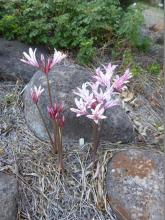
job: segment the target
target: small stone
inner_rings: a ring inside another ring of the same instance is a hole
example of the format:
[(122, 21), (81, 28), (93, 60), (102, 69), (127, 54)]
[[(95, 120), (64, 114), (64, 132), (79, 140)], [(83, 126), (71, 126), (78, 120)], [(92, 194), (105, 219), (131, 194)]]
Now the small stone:
[(84, 142), (85, 144), (84, 139), (85, 138), (80, 138), (79, 141), (79, 145), (80, 147), (84, 146)]

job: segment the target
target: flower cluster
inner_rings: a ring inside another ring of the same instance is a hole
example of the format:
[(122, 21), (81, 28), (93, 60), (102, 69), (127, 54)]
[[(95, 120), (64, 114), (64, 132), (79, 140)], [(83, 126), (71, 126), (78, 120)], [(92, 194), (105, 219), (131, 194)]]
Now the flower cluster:
[(126, 89), (126, 84), (132, 76), (128, 68), (123, 75), (119, 77), (118, 74), (115, 79), (114, 76), (114, 70), (115, 70), (117, 66), (110, 63), (109, 62), (108, 66), (103, 66), (103, 71), (100, 67), (96, 69), (95, 73), (92, 78), (93, 78), (93, 81), (84, 83), (81, 88), (77, 88), (77, 91), (74, 91), (74, 94), (78, 96), (80, 98), (75, 98), (75, 100), (76, 108), (71, 108), (71, 111), (75, 112), (77, 116), (78, 117), (83, 115), (91, 119), (97, 124), (98, 124), (101, 120), (106, 118), (105, 113), (106, 110), (114, 106), (119, 104), (118, 99), (118, 95), (122, 90)]
[(56, 102), (53, 106), (49, 107), (47, 107), (48, 112), (49, 116), (52, 120), (56, 122), (57, 125), (61, 128), (65, 127), (64, 126), (64, 123), (65, 119), (63, 113), (63, 105), (61, 104), (58, 105)]
[(61, 62), (66, 56), (66, 55), (55, 49), (54, 48), (54, 52), (53, 57), (48, 57), (46, 61), (46, 59), (42, 53), (41, 55), (40, 62), (37, 61), (36, 56), (36, 50), (37, 50), (36, 48), (33, 52), (32, 48), (29, 48), (29, 54), (28, 54), (25, 52), (23, 52), (24, 58), (25, 59), (21, 59), (21, 61), (30, 65), (36, 67), (40, 69), (47, 75), (49, 72), (53, 67), (55, 65)]
[[(122, 76), (118, 75), (114, 76), (114, 72), (118, 66), (110, 63), (106, 66), (100, 67), (96, 69), (91, 81), (83, 83), (81, 88), (77, 87), (74, 93), (77, 97), (75, 99), (75, 103), (76, 107), (69, 109), (73, 112), (75, 112), (77, 117), (84, 116), (88, 118), (93, 120), (93, 161), (95, 161), (95, 157), (99, 143), (100, 135), (101, 120), (106, 119), (106, 110), (111, 108), (119, 104), (118, 96), (123, 90), (127, 88), (126, 85), (129, 81), (132, 76), (128, 68)], [(55, 103), (54, 106), (52, 103), (51, 86), (48, 79), (49, 75), (48, 74), (55, 64), (59, 63), (66, 55), (60, 52), (55, 50), (54, 55), (46, 60), (46, 58), (41, 54), (40, 62), (37, 61), (36, 56), (36, 49), (33, 51), (30, 47), (29, 54), (24, 52), (24, 59), (21, 59), (21, 61), (28, 64), (38, 68), (44, 72), (47, 82), (48, 92), (50, 104), (47, 108), (48, 114), (52, 122), (53, 128), (53, 138), (48, 128), (39, 105), (38, 104), (39, 99), (44, 90), (41, 86), (37, 87), (31, 88), (31, 97), (33, 102), (37, 108), (44, 125), (52, 146), (54, 153), (58, 153), (59, 161), (59, 166), (60, 170), (64, 171), (63, 159), (63, 155), (62, 136), (64, 124), (65, 119), (63, 113), (64, 108), (62, 104)]]

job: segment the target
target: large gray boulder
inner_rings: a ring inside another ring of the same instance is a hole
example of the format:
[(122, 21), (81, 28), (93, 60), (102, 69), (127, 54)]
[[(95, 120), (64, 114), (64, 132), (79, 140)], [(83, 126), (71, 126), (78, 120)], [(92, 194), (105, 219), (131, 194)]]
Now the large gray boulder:
[[(74, 95), (72, 91), (78, 86), (85, 82), (90, 80), (91, 73), (84, 68), (78, 65), (69, 63), (67, 60), (65, 63), (58, 65), (50, 72), (49, 79), (50, 79), (53, 98), (54, 100), (63, 101), (65, 108), (65, 115), (66, 119), (64, 131), (64, 137), (75, 139), (82, 137), (88, 140), (91, 136), (91, 120), (84, 117), (77, 118), (75, 113), (71, 112), (70, 108), (75, 106), (74, 101)], [(25, 115), (26, 121), (29, 127), (34, 133), (38, 137), (42, 139), (46, 139), (47, 137), (46, 133), (41, 120), (39, 116), (35, 105), (32, 103), (30, 95), (30, 89), (35, 85), (37, 86), (42, 85), (45, 89), (45, 90), (41, 97), (39, 104), (40, 107), (44, 116), (48, 122), (48, 126), (50, 130), (52, 130), (50, 122), (48, 118), (47, 109), (49, 102), (46, 80), (45, 76), (42, 72), (38, 71), (32, 78), (27, 87), (25, 91), (24, 98), (24, 105)], [(132, 124), (124, 110), (120, 107), (115, 107), (107, 112), (108, 120), (104, 121), (101, 135), (104, 140), (108, 140), (112, 142), (120, 141), (125, 143), (132, 142), (134, 136), (133, 132), (133, 128)]]
[[(0, 38), (0, 79), (7, 80), (13, 80), (15, 81), (19, 79), (23, 81), (24, 82), (29, 82), (31, 78), (36, 71), (34, 67), (30, 66), (27, 65), (20, 61), (20, 60), (23, 56), (23, 52), (25, 51), (28, 52), (30, 46), (26, 44), (16, 41), (9, 41), (2, 38)], [(45, 49), (41, 48), (39, 48), (39, 51), (43, 53), (48, 53)]]
[(1, 172), (0, 173), (0, 220), (16, 220), (17, 218), (17, 206), (18, 198), (17, 183), (16, 178), (12, 175), (8, 175)]
[(112, 158), (109, 163), (107, 168), (106, 187), (107, 193), (107, 197), (113, 209), (119, 218), (121, 220), (143, 220), (141, 219), (150, 220), (164, 220), (164, 158), (164, 154), (151, 150), (147, 150), (129, 149), (116, 153)]

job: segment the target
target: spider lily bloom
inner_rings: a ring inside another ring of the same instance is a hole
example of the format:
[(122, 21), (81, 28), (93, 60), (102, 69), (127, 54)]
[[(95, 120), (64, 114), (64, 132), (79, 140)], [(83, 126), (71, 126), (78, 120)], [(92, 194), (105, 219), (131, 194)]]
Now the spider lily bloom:
[(36, 50), (37, 50), (36, 48), (33, 52), (32, 48), (29, 48), (29, 53), (28, 55), (25, 51), (24, 53), (23, 51), (24, 59), (21, 59), (21, 61), (35, 67), (39, 68), (39, 63), (37, 62), (36, 55)]
[(125, 89), (127, 88), (125, 84), (129, 82), (129, 80), (132, 76), (132, 75), (129, 71), (129, 69), (127, 69), (124, 74), (125, 75), (123, 75), (120, 77), (117, 75), (115, 80), (112, 86), (113, 87), (115, 91), (120, 92)]
[(95, 109), (91, 109), (92, 114), (88, 114), (87, 117), (93, 120), (94, 120), (95, 123), (98, 124), (100, 120), (107, 118), (107, 117), (103, 115), (103, 114), (105, 110), (102, 106), (101, 104), (98, 104)]
[(107, 109), (111, 107), (112, 104), (113, 106), (117, 104), (117, 102), (115, 101), (113, 101), (112, 97), (116, 94), (113, 90), (113, 88), (111, 87), (106, 89), (102, 89), (102, 87), (99, 87), (98, 82), (94, 83), (90, 83), (90, 85), (92, 89), (92, 91), (94, 95), (95, 100), (96, 100), (93, 106), (100, 103), (106, 108), (104, 109)]
[(110, 63), (106, 66), (103, 65), (104, 68), (106, 72), (106, 74), (108, 74), (112, 77), (114, 71), (118, 65), (113, 65)]
[(43, 72), (47, 75), (49, 72), (53, 67), (55, 65), (61, 62), (61, 60), (65, 58), (66, 56), (66, 55), (55, 49), (54, 53), (53, 58), (50, 58), (50, 56), (47, 60), (47, 62), (43, 54), (41, 54), (41, 67), (40, 67)]
[(104, 73), (102, 72), (100, 67), (96, 69), (95, 74), (93, 77), (96, 81), (100, 83), (100, 85), (105, 86), (103, 85), (107, 85), (108, 81), (109, 81)]
[(37, 104), (39, 99), (39, 98), (44, 90), (44, 88), (41, 89), (41, 84), (38, 88), (38, 90), (36, 86), (33, 87), (35, 88), (31, 88), (31, 96), (33, 103)]
[(87, 88), (87, 87), (89, 83), (87, 82), (82, 84), (82, 88), (77, 87), (77, 91), (78, 89), (77, 93), (75, 90), (73, 93), (80, 97), (84, 100), (88, 97), (90, 96), (90, 92)]
[(89, 85), (91, 89), (94, 94), (98, 92), (98, 91), (100, 84), (97, 80), (96, 82), (88, 82), (88, 87)]
[(49, 116), (52, 120), (56, 120), (57, 114), (57, 109), (56, 109), (53, 107), (47, 107), (47, 109)]
[(112, 100), (106, 101), (106, 103), (104, 105), (105, 110), (112, 108), (114, 106), (119, 105), (119, 101), (118, 100), (114, 100), (110, 99)]
[(113, 72), (109, 71), (108, 71), (104, 73), (102, 72), (100, 68), (97, 68), (94, 76), (93, 77), (95, 80), (99, 82), (101, 86), (103, 86), (110, 87), (112, 75), (113, 75)]
[(117, 65), (113, 65), (110, 63), (106, 66), (103, 65), (105, 71), (103, 72), (100, 67), (96, 69), (95, 74), (93, 77), (96, 81), (100, 83), (100, 85), (108, 87), (110, 87), (112, 77), (115, 69), (116, 69)]
[(77, 107), (78, 108), (70, 108), (71, 111), (76, 113), (76, 116), (79, 117), (83, 115), (86, 115), (88, 113), (87, 110), (86, 104), (81, 97), (79, 101), (76, 97), (75, 99), (75, 103)]
[(63, 108), (62, 104), (59, 105), (55, 103), (53, 106), (49, 107), (47, 107), (47, 109), (49, 116), (52, 120), (56, 120), (56, 121), (60, 118), (62, 111), (63, 113)]
[(88, 82), (84, 83), (83, 82), (82, 88), (77, 87), (77, 91), (78, 89), (77, 93), (75, 90), (73, 93), (80, 97), (83, 101), (85, 104), (83, 104), (87, 107), (85, 108), (90, 108), (91, 106), (95, 101), (93, 94), (87, 87), (88, 87), (90, 83)]
[(101, 103), (105, 110), (106, 110), (114, 106), (119, 105), (119, 101), (117, 100), (115, 100), (117, 99), (113, 96), (117, 93), (113, 92), (111, 91), (113, 90), (107, 89), (104, 93), (100, 88), (100, 93), (98, 93), (96, 94), (96, 98), (98, 103)]
[(66, 55), (55, 49), (54, 52), (53, 57), (50, 57), (46, 60), (43, 54), (41, 54), (41, 57), (40, 62), (37, 61), (36, 56), (36, 50), (37, 50), (36, 48), (33, 52), (32, 48), (29, 48), (29, 53), (28, 55), (25, 51), (24, 53), (23, 51), (24, 59), (21, 59), (21, 61), (35, 67), (39, 68), (47, 75), (54, 65), (61, 62), (61, 60), (65, 58), (66, 56)]

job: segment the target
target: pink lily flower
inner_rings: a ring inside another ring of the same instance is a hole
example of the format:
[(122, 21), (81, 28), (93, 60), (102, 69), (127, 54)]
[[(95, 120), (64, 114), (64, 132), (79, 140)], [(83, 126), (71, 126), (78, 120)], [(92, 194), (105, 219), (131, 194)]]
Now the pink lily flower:
[(66, 55), (55, 49), (54, 53), (53, 58), (50, 58), (50, 56), (47, 60), (47, 62), (43, 54), (41, 54), (41, 70), (47, 75), (49, 72), (53, 67), (55, 65), (61, 62), (63, 58), (64, 59), (66, 56)]
[(76, 113), (76, 116), (79, 117), (83, 115), (86, 115), (87, 113), (87, 109), (86, 104), (81, 97), (79, 101), (76, 97), (75, 99), (75, 103), (77, 107), (78, 108), (70, 108), (71, 111)]
[(39, 68), (39, 65), (36, 59), (36, 50), (37, 50), (36, 48), (33, 52), (32, 48), (29, 48), (29, 53), (28, 55), (25, 51), (24, 53), (23, 51), (24, 59), (21, 59), (21, 61), (35, 67)]
[(54, 52), (54, 53), (53, 57), (49, 57), (47, 60), (47, 62), (43, 54), (41, 54), (41, 57), (40, 62), (37, 61), (36, 56), (36, 50), (37, 50), (36, 48), (33, 52), (32, 48), (29, 48), (29, 53), (28, 55), (25, 51), (24, 53), (23, 51), (24, 59), (21, 59), (21, 61), (35, 67), (39, 68), (47, 75), (49, 72), (53, 67), (55, 65), (61, 62), (61, 60), (65, 58), (66, 56), (66, 55), (55, 49)]
[(115, 91), (120, 92), (125, 89), (127, 88), (125, 84), (128, 82), (129, 82), (129, 80), (132, 76), (132, 75), (129, 71), (129, 69), (127, 69), (124, 74), (125, 75), (120, 76), (122, 77), (116, 76), (116, 78), (112, 86), (113, 87)]
[(57, 121), (55, 122), (59, 124), (58, 125), (62, 128), (64, 127), (64, 123), (65, 119), (64, 115), (62, 114), (63, 110), (63, 105), (61, 104), (59, 105), (55, 103), (53, 106), (49, 107), (47, 107), (48, 112), (49, 116), (52, 120)]
[(56, 102), (53, 106), (49, 107), (47, 107), (47, 109), (49, 116), (52, 120), (57, 120), (60, 116), (63, 111), (63, 105), (62, 104), (58, 105)]
[(40, 85), (38, 89), (35, 85), (34, 88), (31, 88), (31, 97), (33, 101), (33, 103), (37, 104), (39, 99), (41, 95), (44, 90), (44, 88), (42, 88), (42, 90)]
[(113, 75), (113, 72), (108, 71), (105, 73), (102, 72), (100, 68), (97, 68), (94, 76), (93, 77), (94, 79), (100, 83), (100, 85), (108, 87), (110, 87), (112, 75)]
[(113, 65), (110, 63), (106, 66), (103, 65), (104, 68), (107, 74), (108, 72), (109, 76), (110, 74), (112, 78), (112, 76), (114, 71), (118, 65)]
[(88, 114), (87, 117), (93, 120), (94, 120), (95, 123), (98, 124), (100, 120), (107, 118), (107, 117), (103, 115), (103, 114), (105, 110), (102, 106), (101, 104), (98, 104), (95, 109), (91, 109), (92, 114)]
[(75, 94), (81, 98), (82, 98), (82, 99), (88, 109), (95, 101), (95, 100), (93, 96), (93, 92), (92, 94), (88, 88), (87, 88), (89, 85), (89, 83), (87, 82), (82, 84), (82, 88), (78, 88), (77, 86), (77, 91), (78, 89), (77, 93), (75, 90), (74, 93)]
[(77, 95), (83, 99), (83, 100), (87, 98), (85, 97), (88, 97), (90, 95), (90, 91), (87, 89), (88, 83), (87, 81), (86, 83), (84, 83), (82, 84), (82, 88), (77, 87), (77, 91), (78, 89), (77, 93), (76, 91), (72, 92)]
[(119, 101), (117, 100), (108, 100), (110, 101), (106, 101), (104, 105), (105, 110), (112, 108), (114, 106), (119, 105)]
[(111, 79), (113, 75), (115, 68), (116, 70), (117, 65), (113, 65), (110, 63), (106, 66), (103, 65), (105, 72), (104, 74), (100, 67), (96, 69), (95, 74), (93, 77), (94, 79), (100, 83), (100, 85), (108, 87), (110, 87), (111, 81)]

